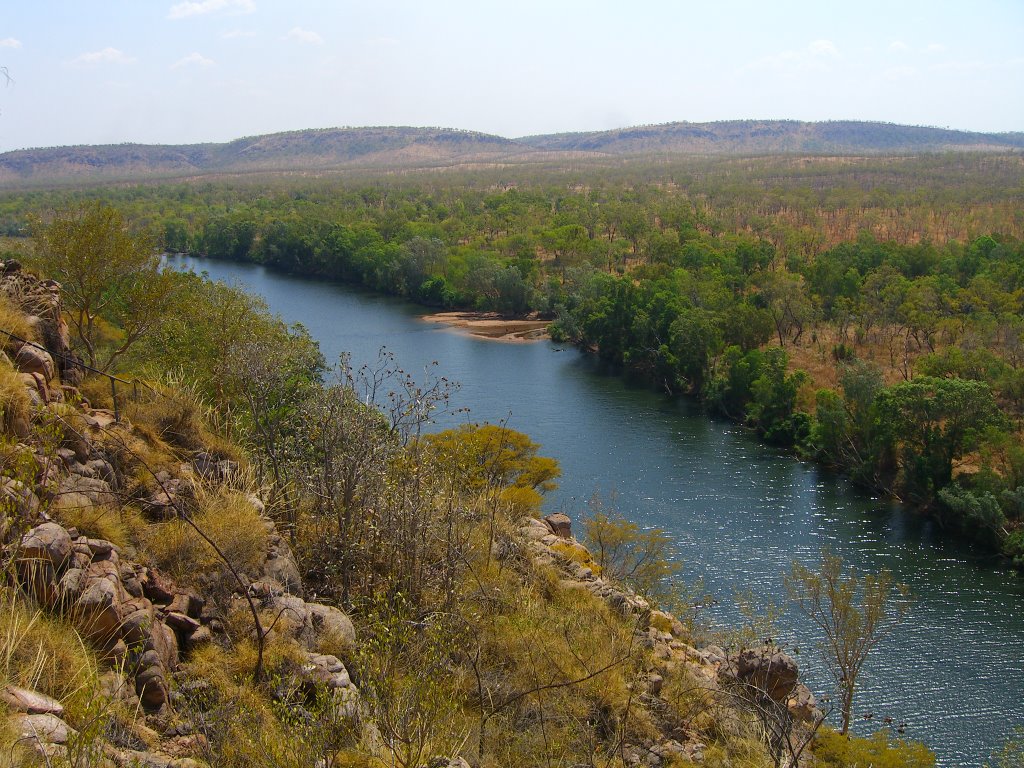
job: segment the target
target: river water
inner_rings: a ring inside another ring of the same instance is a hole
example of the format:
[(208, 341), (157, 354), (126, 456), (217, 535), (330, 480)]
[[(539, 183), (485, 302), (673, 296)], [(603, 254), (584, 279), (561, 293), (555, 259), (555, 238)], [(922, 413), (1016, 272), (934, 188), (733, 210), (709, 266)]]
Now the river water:
[[(719, 602), (706, 613), (707, 622), (735, 621), (734, 593), (749, 588), (759, 598), (785, 603), (782, 575), (796, 558), (813, 566), (825, 544), (860, 569), (888, 568), (915, 596), (912, 612), (870, 656), (861, 676), (855, 705), (856, 731), (872, 732), (886, 716), (906, 725), (906, 736), (923, 741), (937, 753), (939, 765), (981, 765), (1024, 720), (1024, 579), (979, 561), (969, 548), (943, 539), (932, 525), (888, 502), (861, 493), (844, 480), (763, 445), (736, 425), (707, 418), (692, 404), (628, 385), (589, 356), (554, 343), (509, 344), (479, 339), (419, 319), (424, 312), (401, 301), (340, 286), (270, 272), (261, 267), (178, 257), (176, 263), (264, 296), (271, 310), (289, 322), (301, 322), (319, 343), (329, 362), (347, 351), (355, 365), (375, 360), (382, 345), (394, 354), (400, 366), (423, 379), (428, 368), (461, 384), (452, 404), (470, 411), (445, 417), (451, 421), (503, 421), (542, 444), (541, 453), (558, 459), (563, 471), (559, 489), (549, 495), (545, 508), (581, 519), (594, 492), (614, 493), (616, 509), (642, 525), (662, 528), (670, 534), (687, 580), (703, 579), (705, 589)], [(828, 691), (828, 678), (814, 648), (814, 631), (803, 618), (790, 612), (781, 617), (777, 639), (802, 648), (798, 658), (805, 681), (818, 694)]]

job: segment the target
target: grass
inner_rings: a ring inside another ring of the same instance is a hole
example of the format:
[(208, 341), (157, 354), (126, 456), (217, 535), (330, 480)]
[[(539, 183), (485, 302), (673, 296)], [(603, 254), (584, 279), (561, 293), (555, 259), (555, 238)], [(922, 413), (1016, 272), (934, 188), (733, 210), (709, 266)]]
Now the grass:
[[(38, 343), (40, 341), (39, 334), (35, 326), (29, 322), (28, 317), (24, 311), (16, 305), (14, 301), (6, 295), (0, 294), (0, 330), (7, 331), (26, 340)], [(6, 352), (13, 353), (21, 346), (21, 342), (15, 341), (5, 334), (0, 334), (0, 342)]]
[(0, 422), (6, 434), (12, 434), (15, 426), (18, 422), (27, 422), (30, 416), (31, 402), (27, 390), (18, 373), (7, 359), (0, 358)]
[(69, 625), (31, 606), (13, 588), (3, 587), (0, 591), (0, 677), (4, 683), (36, 690), (63, 702), (69, 723), (80, 722), (89, 711), (98, 690), (98, 669), (96, 659), (78, 632)]
[[(198, 510), (192, 517), (193, 522), (214, 541), (234, 567), (242, 572), (250, 573), (259, 571), (266, 556), (268, 535), (260, 516), (244, 494), (224, 489), (211, 490), (199, 488), (196, 501)], [(216, 553), (191, 526), (180, 520), (151, 525), (145, 541), (152, 562), (179, 583), (197, 587), (202, 577), (213, 574), (226, 578), (225, 567)]]
[(58, 521), (67, 528), (74, 527), (81, 533), (92, 538), (107, 540), (121, 548), (136, 545), (145, 534), (146, 525), (140, 511), (128, 505), (118, 508), (106, 505), (98, 505), (82, 506), (64, 496), (57, 496), (53, 502), (52, 512)]

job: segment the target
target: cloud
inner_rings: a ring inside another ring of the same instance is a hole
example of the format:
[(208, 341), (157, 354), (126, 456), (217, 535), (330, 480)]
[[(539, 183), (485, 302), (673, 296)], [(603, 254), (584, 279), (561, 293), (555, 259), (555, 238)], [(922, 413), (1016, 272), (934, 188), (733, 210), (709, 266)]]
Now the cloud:
[(904, 42), (899, 40), (894, 40), (888, 45), (888, 50), (892, 52), (906, 52), (911, 50), (910, 46)]
[(305, 44), (309, 44), (320, 45), (324, 43), (323, 38), (317, 33), (313, 31), (303, 29), (299, 27), (294, 27), (285, 35), (283, 39), (290, 40)]
[(839, 57), (839, 51), (835, 44), (831, 41), (823, 39), (819, 39), (809, 44), (808, 51), (812, 56), (818, 56)]
[(171, 65), (170, 69), (178, 69), (183, 67), (196, 66), (203, 68), (208, 67), (214, 64), (213, 60), (206, 57), (197, 52), (193, 52)]
[(23, 47), (21, 41), (11, 37), (0, 40), (0, 48), (13, 48), (15, 49)]
[(825, 39), (819, 39), (811, 42), (805, 48), (797, 50), (788, 50), (761, 58), (748, 63), (740, 70), (828, 70), (828, 61), (841, 58), (840, 50), (832, 41)]
[(107, 47), (102, 50), (84, 53), (72, 60), (72, 63), (89, 65), (109, 63), (124, 64), (135, 62), (134, 58), (127, 55), (121, 50), (111, 47)]
[(167, 18), (175, 20), (225, 11), (229, 11), (235, 14), (243, 14), (252, 13), (255, 9), (254, 0), (186, 0), (170, 7)]
[(933, 42), (928, 44), (925, 49), (925, 53), (941, 53), (947, 50), (946, 46), (938, 43)]

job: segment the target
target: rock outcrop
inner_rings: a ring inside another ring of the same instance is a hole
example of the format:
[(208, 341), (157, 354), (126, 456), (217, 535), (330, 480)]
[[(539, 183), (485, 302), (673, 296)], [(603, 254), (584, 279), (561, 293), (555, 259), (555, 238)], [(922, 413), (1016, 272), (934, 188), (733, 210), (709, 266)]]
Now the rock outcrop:
[[(119, 743), (98, 740), (97, 765), (172, 768), (196, 768), (203, 764), (194, 758), (199, 736), (184, 736), (163, 727), (181, 716), (171, 708), (179, 684), (187, 683), (188, 661), (198, 649), (211, 644), (227, 644), (226, 617), (233, 604), (252, 596), (267, 615), (280, 617), (270, 631), (293, 639), (303, 660), (280, 693), (282, 704), (299, 706), (326, 691), (343, 717), (359, 719), (360, 696), (341, 658), (328, 652), (347, 654), (356, 644), (355, 630), (349, 616), (335, 607), (305, 600), (301, 574), (287, 541), (266, 517), (267, 548), (261, 566), (251, 573), (243, 573), (226, 605), (180, 585), (127, 548), (60, 523), (69, 515), (134, 506), (154, 527), (193, 510), (197, 486), (231, 483), (238, 473), (238, 464), (202, 450), (142, 481), (125, 477), (124, 454), (132, 444), (144, 444), (148, 437), (109, 411), (90, 408), (77, 394), (78, 370), (71, 352), (67, 325), (61, 316), (59, 285), (33, 277), (12, 262), (0, 262), (0, 292), (27, 312), (43, 346), (12, 341), (4, 345), (32, 404), (32, 420), (56, 422), (64, 426), (56, 448), (33, 439), (31, 423), (15, 425), (16, 451), (35, 467), (34, 477), (0, 477), (0, 498), (8, 513), (0, 518), (0, 537), (21, 589), (45, 610), (68, 620), (96, 651), (104, 668), (100, 679), (104, 695), (147, 717), (132, 727), (149, 735)], [(0, 691), (19, 742), (51, 760), (68, 758), (67, 747), (76, 739), (75, 721), (66, 721), (62, 703), (31, 689), (8, 686)], [(249, 500), (257, 514), (265, 511), (262, 502), (253, 495)]]
[[(664, 680), (671, 673), (683, 670), (693, 678), (695, 686), (713, 697), (733, 686), (740, 686), (754, 707), (761, 696), (787, 710), (798, 727), (816, 722), (821, 716), (812, 693), (799, 681), (797, 665), (791, 656), (773, 646), (757, 649), (744, 649), (733, 655), (715, 646), (699, 648), (691, 644), (682, 623), (674, 615), (654, 609), (648, 601), (624, 585), (606, 579), (597, 574), (590, 551), (572, 536), (570, 518), (558, 512), (541, 520), (530, 517), (521, 520), (519, 532), (535, 567), (555, 567), (561, 576), (560, 586), (570, 589), (584, 589), (605, 602), (608, 606), (635, 621), (637, 640), (651, 650), (653, 664), (647, 673), (646, 690), (641, 694), (650, 711), (661, 712), (669, 709), (662, 697)], [(696, 763), (703, 762), (706, 747), (699, 734), (670, 720), (660, 723), (662, 738), (624, 745), (622, 753), (628, 766), (661, 766), (675, 758)], [(731, 704), (740, 699), (727, 695)]]

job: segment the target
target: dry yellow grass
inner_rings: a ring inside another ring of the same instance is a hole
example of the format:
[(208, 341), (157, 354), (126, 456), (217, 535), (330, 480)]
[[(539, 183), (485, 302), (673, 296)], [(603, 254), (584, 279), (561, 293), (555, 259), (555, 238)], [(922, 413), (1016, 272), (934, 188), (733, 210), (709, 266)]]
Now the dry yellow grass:
[[(0, 293), (0, 331), (5, 331), (26, 340), (39, 343), (40, 339), (36, 329), (28, 320), (26, 313), (7, 296)], [(21, 346), (21, 342), (14, 341), (5, 333), (0, 333), (0, 343), (5, 351), (12, 352)]]
[(6, 358), (0, 357), (0, 419), (5, 433), (11, 434), (17, 421), (27, 421), (30, 412), (31, 402), (24, 383), (20, 379), (18, 373)]
[[(200, 490), (197, 494), (198, 512), (191, 517), (193, 521), (220, 549), (236, 569), (250, 572), (259, 567), (266, 556), (268, 534), (259, 515), (249, 500), (242, 494), (224, 489), (212, 491)], [(151, 525), (146, 540), (149, 554), (155, 565), (182, 584), (196, 585), (201, 575), (222, 571), (222, 563), (215, 551), (190, 525), (180, 519)]]

